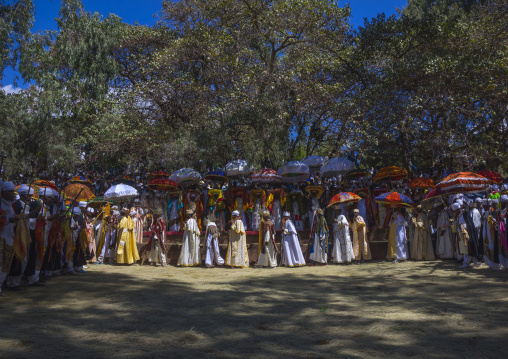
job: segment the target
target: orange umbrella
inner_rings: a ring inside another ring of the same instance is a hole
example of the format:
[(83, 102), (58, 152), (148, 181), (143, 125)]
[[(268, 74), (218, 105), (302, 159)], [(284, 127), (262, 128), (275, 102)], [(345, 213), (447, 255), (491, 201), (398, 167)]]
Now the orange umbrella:
[(350, 192), (340, 192), (333, 197), (327, 207), (330, 207), (337, 204), (342, 204), (356, 202), (362, 199), (361, 197), (354, 193)]
[(378, 182), (384, 180), (389, 180), (394, 181), (402, 179), (408, 176), (408, 172), (405, 170), (395, 166), (389, 166), (391, 167), (386, 167), (381, 169), (375, 176), (373, 179), (373, 182)]
[[(76, 198), (76, 201), (87, 201), (87, 202), (94, 198), (95, 196), (88, 186), (84, 184), (80, 183), (70, 183), (64, 190), (64, 194), (68, 199), (73, 200)], [(78, 196), (77, 198), (75, 197)]]
[(32, 183), (35, 185), (39, 187), (44, 188), (44, 187), (54, 189), (55, 191), (59, 191), (59, 190), (55, 183), (47, 180), (38, 180)]
[(419, 177), (420, 178), (415, 178), (411, 180), (408, 184), (408, 187), (412, 189), (419, 188), (435, 188), (436, 186), (433, 180), (429, 178)]

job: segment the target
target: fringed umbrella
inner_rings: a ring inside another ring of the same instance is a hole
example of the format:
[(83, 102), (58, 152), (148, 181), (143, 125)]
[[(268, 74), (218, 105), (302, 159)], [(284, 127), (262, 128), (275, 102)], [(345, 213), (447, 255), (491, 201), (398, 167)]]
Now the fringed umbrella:
[(184, 186), (183, 187), (198, 183), (201, 179), (201, 176), (199, 172), (193, 169), (189, 168), (183, 168), (174, 172), (170, 177), (171, 180), (175, 182), (180, 186)]
[(437, 185), (437, 188), (444, 192), (449, 193), (479, 192), (480, 191), (487, 190), (490, 184), (490, 180), (478, 174), (470, 172), (458, 172), (450, 175), (441, 180)]
[(478, 173), (478, 174), (492, 181), (492, 183), (496, 184), (500, 184), (503, 182), (503, 178), (499, 173), (492, 171), (484, 170), (479, 172)]
[(272, 169), (269, 169), (265, 168), (254, 174), (251, 177), (253, 182), (264, 183), (274, 183), (281, 182), (282, 176), (276, 171)]
[(341, 204), (357, 202), (362, 199), (361, 197), (354, 193), (350, 192), (340, 192), (333, 197), (327, 207), (330, 207), (337, 204)]
[(88, 203), (88, 207), (99, 208), (100, 208), (107, 204), (108, 203), (112, 203), (112, 204), (116, 203), (113, 201), (109, 201), (105, 200), (103, 196), (96, 196)]
[(169, 178), (170, 176), (167, 172), (163, 171), (156, 171), (149, 173), (147, 177), (148, 181), (151, 181), (157, 178)]
[(72, 200), (76, 199), (76, 201), (84, 201), (88, 202), (96, 196), (94, 194), (86, 184), (80, 183), (72, 183), (65, 187), (63, 192), (66, 198)]
[(117, 183), (124, 184), (130, 186), (135, 186), (136, 184), (134, 180), (130, 177), (128, 176), (123, 176), (118, 178), (114, 181)]
[(303, 159), (301, 162), (308, 166), (311, 171), (312, 172), (316, 172), (315, 171), (320, 169), (320, 168), (328, 163), (328, 159), (324, 157), (316, 155), (312, 155)]
[(370, 176), (371, 175), (368, 171), (361, 169), (355, 169), (347, 173), (345, 177), (351, 179), (357, 179)]
[(245, 175), (251, 174), (253, 172), (253, 168), (249, 165), (247, 161), (242, 159), (237, 159), (228, 163), (225, 168), (226, 173), (228, 177), (244, 176)]
[(121, 183), (116, 185), (115, 185), (108, 189), (104, 195), (104, 199), (107, 200), (123, 200), (138, 196), (138, 191), (134, 188), (128, 185)]
[(173, 191), (177, 189), (177, 183), (173, 181), (168, 178), (156, 178), (154, 179), (148, 183), (147, 187), (153, 190), (164, 191)]
[(351, 171), (355, 168), (355, 164), (351, 161), (346, 158), (342, 157), (335, 157), (330, 160), (327, 164), (321, 167), (320, 171), (322, 177), (333, 177), (337, 176), (344, 175)]
[(220, 170), (214, 170), (216, 171), (212, 171), (205, 174), (204, 179), (216, 182), (225, 182), (227, 181), (226, 174), (224, 171)]
[(90, 186), (92, 186), (92, 182), (85, 176), (81, 175), (77, 175), (70, 181), (71, 185), (73, 183), (79, 183), (84, 184)]
[(310, 174), (310, 170), (308, 166), (302, 162), (296, 161), (290, 161), (283, 166), (281, 173), (283, 182), (289, 182), (294, 183), (304, 181), (308, 178)]
[(421, 178), (415, 178), (411, 180), (408, 184), (408, 188), (414, 189), (419, 188), (434, 188), (436, 187), (435, 183), (432, 179), (423, 177), (419, 177)]
[(43, 187), (54, 189), (55, 191), (59, 191), (59, 190), (55, 183), (47, 180), (38, 180), (32, 183), (35, 185), (41, 188), (45, 188)]
[(449, 194), (437, 188), (435, 188), (433, 189), (427, 193), (423, 201), (427, 201), (436, 199), (440, 198), (444, 196), (448, 196)]
[(405, 170), (395, 166), (389, 166), (391, 167), (386, 167), (381, 169), (373, 178), (373, 182), (378, 182), (384, 180), (396, 181), (407, 177), (409, 173)]
[(379, 204), (385, 204), (394, 206), (399, 207), (406, 207), (411, 208), (414, 206), (414, 202), (408, 197), (402, 194), (395, 192), (389, 192), (381, 195), (375, 198), (375, 202)]

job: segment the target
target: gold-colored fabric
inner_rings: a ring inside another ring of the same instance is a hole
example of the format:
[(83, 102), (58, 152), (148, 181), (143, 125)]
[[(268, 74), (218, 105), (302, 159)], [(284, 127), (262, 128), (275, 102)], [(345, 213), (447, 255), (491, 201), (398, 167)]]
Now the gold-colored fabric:
[(397, 258), (396, 249), (397, 251), (396, 240), (396, 226), (393, 220), (390, 223), (390, 228), (389, 232), (388, 245), (387, 258), (390, 259), (395, 259)]
[(0, 271), (7, 273), (9, 272), (12, 261), (14, 255), (13, 251), (13, 247), (7, 244), (5, 240), (6, 239), (0, 238)]
[(117, 249), (116, 262), (122, 264), (131, 264), (140, 259), (136, 244), (134, 232), (135, 222), (128, 216), (124, 216), (120, 222), (118, 228), (118, 232), (120, 236)]
[(432, 245), (430, 230), (430, 226), (427, 218), (425, 214), (420, 212), (416, 217), (414, 221), (415, 228), (411, 254), (411, 258), (417, 260), (435, 260), (435, 256)]
[(355, 258), (355, 260), (372, 260), (370, 246), (367, 239), (367, 231), (365, 222), (361, 216), (357, 216), (356, 218), (350, 226), (353, 232), (353, 247)]
[(229, 243), (225, 263), (226, 265), (234, 267), (238, 267), (249, 268), (249, 259), (247, 250), (246, 235), (244, 227), (242, 220), (239, 219), (235, 221), (231, 227), (229, 239)]

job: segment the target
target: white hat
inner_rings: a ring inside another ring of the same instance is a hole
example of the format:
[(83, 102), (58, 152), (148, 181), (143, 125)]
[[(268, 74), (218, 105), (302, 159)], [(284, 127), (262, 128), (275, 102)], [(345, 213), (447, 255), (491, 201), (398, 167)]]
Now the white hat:
[(504, 194), (506, 195), (502, 195), (500, 199), (501, 201), (501, 203), (507, 203), (508, 201), (508, 195)]
[(119, 211), (118, 210), (114, 210), (113, 212), (113, 216), (114, 215), (118, 217), (122, 216), (121, 215)]
[(25, 184), (21, 184), (17, 191), (19, 195), (21, 195), (28, 194), (29, 190), (29, 187)]
[(214, 222), (208, 222), (207, 227), (209, 226), (216, 227), (216, 223)]
[(478, 197), (475, 199), (476, 204), (477, 203), (482, 203), (482, 198)]
[(460, 209), (460, 205), (457, 203), (452, 204), (452, 207), (451, 207), (453, 211), (457, 211), (456, 210)]
[(83, 201), (80, 201), (79, 203), (79, 207), (81, 208), (85, 208), (87, 206), (87, 202)]
[(39, 196), (42, 197), (47, 196), (51, 196), (51, 189), (46, 187), (42, 187), (44, 188), (40, 188), (39, 192)]
[(72, 212), (72, 213), (76, 215), (80, 215), (81, 213), (81, 211), (79, 207), (73, 207)]
[(490, 202), (491, 200), (491, 204), (498, 204), (499, 202), (499, 200), (497, 199), (491, 199)]
[(486, 198), (482, 200), (482, 205), (488, 205), (489, 203), (488, 202), (488, 198), (487, 200)]
[(93, 214), (95, 213), (93, 212), (95, 212), (93, 208), (89, 208), (87, 209), (88, 213)]
[(136, 211), (132, 211), (131, 213), (130, 211), (130, 216), (135, 216), (136, 215)]
[(283, 217), (290, 217), (290, 213), (286, 211), (284, 212), (283, 213)]
[(4, 181), (2, 190), (5, 191), (13, 191), (15, 190), (15, 186), (14, 183), (9, 181), (10, 182), (5, 182)]
[(491, 189), (494, 191), (499, 191), (499, 186), (495, 184), (491, 186)]
[(236, 210), (232, 212), (232, 215), (235, 216), (239, 216), (239, 211)]

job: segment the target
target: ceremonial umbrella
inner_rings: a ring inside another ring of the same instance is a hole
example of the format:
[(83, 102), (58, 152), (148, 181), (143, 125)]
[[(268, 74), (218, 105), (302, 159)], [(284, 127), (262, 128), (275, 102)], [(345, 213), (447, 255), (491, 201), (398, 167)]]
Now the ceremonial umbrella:
[(123, 176), (118, 178), (117, 178), (116, 182), (130, 186), (135, 186), (136, 183), (135, 182), (131, 177), (127, 176)]
[(157, 178), (169, 178), (170, 176), (167, 172), (163, 171), (156, 171), (148, 174), (147, 178), (149, 181), (153, 180)]
[(69, 182), (72, 183), (80, 183), (85, 184), (91, 186), (92, 184), (92, 183), (87, 177), (80, 175), (76, 176)]
[(322, 177), (333, 177), (347, 174), (349, 172), (355, 168), (355, 164), (351, 161), (343, 157), (335, 157), (330, 160), (327, 164), (321, 167), (320, 171)]
[(303, 159), (301, 162), (308, 166), (310, 168), (319, 168), (327, 164), (328, 163), (328, 159), (324, 157), (316, 155), (312, 155)]
[(76, 199), (76, 201), (85, 201), (87, 202), (96, 197), (87, 185), (82, 183), (72, 183), (65, 187), (63, 192), (66, 198), (72, 200)]
[(405, 207), (412, 208), (414, 204), (414, 202), (408, 197), (402, 194), (395, 192), (386, 192), (388, 193), (384, 193), (379, 196), (375, 198), (375, 202), (379, 204), (386, 204), (398, 207)]
[(503, 180), (502, 176), (498, 173), (493, 171), (484, 170), (479, 172), (478, 173), (478, 174), (490, 180), (495, 184), (499, 184), (503, 182)]
[(435, 188), (436, 186), (433, 180), (429, 178), (421, 177), (412, 179), (408, 184), (408, 187), (412, 189), (421, 188)]
[(310, 172), (309, 167), (305, 164), (301, 162), (297, 161), (290, 161), (283, 166), (281, 173), (283, 182), (290, 182), (294, 183), (303, 181), (309, 178)]
[(252, 172), (253, 168), (249, 166), (247, 160), (237, 159), (228, 163), (225, 168), (227, 176), (230, 177), (240, 176), (243, 175), (247, 175)]
[(384, 180), (396, 181), (404, 178), (407, 177), (408, 173), (407, 171), (398, 167), (394, 166), (389, 166), (391, 167), (386, 167), (381, 169), (373, 178), (373, 182), (378, 182)]
[(113, 203), (110, 201), (106, 201), (103, 196), (97, 196), (93, 198), (88, 204), (89, 207), (98, 208), (102, 207), (103, 206), (108, 203)]
[(50, 181), (44, 180), (38, 180), (32, 183), (35, 185), (39, 187), (44, 187), (54, 189), (55, 191), (59, 191), (59, 190), (55, 183)]
[(175, 182), (179, 185), (184, 187), (190, 185), (198, 183), (201, 179), (201, 176), (199, 172), (193, 169), (189, 168), (183, 168), (174, 172), (170, 177), (171, 180)]
[(339, 204), (351, 203), (356, 202), (362, 199), (361, 197), (354, 193), (350, 192), (340, 192), (333, 197), (327, 207), (330, 207), (334, 205)]
[(345, 177), (348, 178), (354, 178), (356, 179), (364, 177), (370, 176), (370, 174), (368, 171), (361, 169), (355, 169), (347, 173)]
[(437, 188), (444, 192), (449, 193), (479, 192), (480, 191), (487, 190), (490, 184), (490, 180), (478, 174), (470, 172), (458, 172), (449, 175), (443, 179), (437, 184)]
[(212, 181), (223, 182), (224, 182), (227, 180), (225, 171), (220, 170), (214, 170), (216, 171), (212, 171), (205, 174), (204, 179)]
[(108, 189), (104, 195), (104, 199), (107, 200), (122, 200), (138, 196), (138, 191), (134, 188), (128, 185), (121, 183), (116, 185), (115, 185)]
[(281, 182), (282, 176), (276, 171), (272, 169), (269, 169), (265, 168), (255, 173), (251, 176), (253, 182), (266, 183), (274, 183)]
[(447, 196), (450, 194), (445, 192), (437, 188), (434, 188), (427, 193), (423, 201), (427, 201), (443, 197), (443, 196)]
[(173, 181), (168, 178), (156, 178), (154, 179), (148, 183), (147, 187), (153, 190), (166, 191), (175, 191), (177, 188), (177, 183)]

